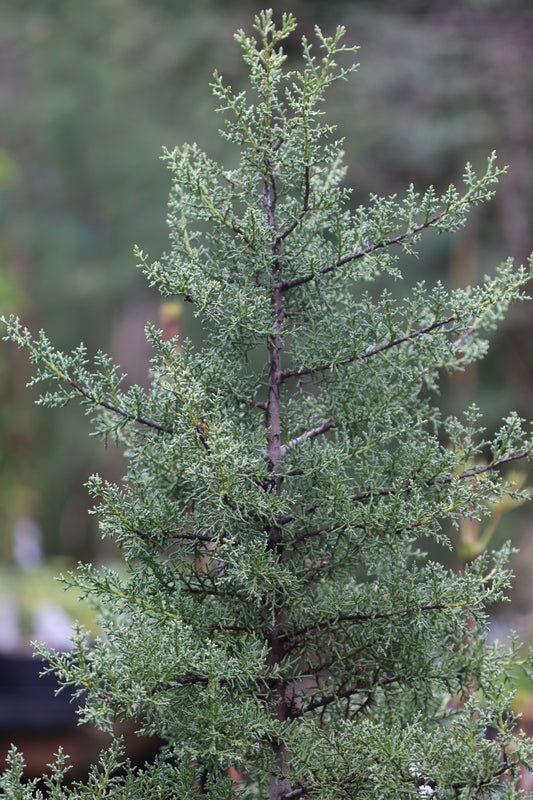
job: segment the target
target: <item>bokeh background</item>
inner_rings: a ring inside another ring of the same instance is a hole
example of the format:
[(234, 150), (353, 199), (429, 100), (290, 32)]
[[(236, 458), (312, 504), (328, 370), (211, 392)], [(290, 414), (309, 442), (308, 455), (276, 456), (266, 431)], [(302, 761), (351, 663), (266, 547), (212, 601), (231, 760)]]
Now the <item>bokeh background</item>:
[[(215, 159), (235, 160), (220, 137), (209, 82), (216, 67), (235, 88), (245, 83), (246, 75), (233, 34), (238, 27), (248, 28), (263, 3), (240, 0), (0, 0), (0, 313), (18, 313), (32, 330), (44, 328), (57, 345), (69, 350), (84, 340), (90, 352), (108, 350), (136, 384), (147, 382), (149, 352), (142, 331), (147, 320), (200, 337), (194, 320), (179, 303), (161, 303), (137, 269), (132, 247), (137, 244), (155, 259), (166, 249), (166, 204), (171, 178), (159, 158), (162, 147), (194, 140)], [(354, 205), (364, 203), (370, 194), (401, 192), (407, 185), (444, 187), (460, 180), (466, 160), (481, 170), (492, 149), (510, 167), (494, 201), (472, 213), (469, 226), (454, 237), (427, 235), (419, 259), (409, 265), (409, 277), (465, 286), (493, 269), (509, 255), (524, 263), (533, 249), (533, 7), (530, 0), (352, 0), (271, 2), (277, 14), (290, 9), (300, 20), (298, 34), (285, 49), (296, 65), (301, 33), (312, 38), (315, 23), (328, 32), (343, 23), (347, 43), (360, 45), (358, 74), (331, 91), (326, 111), (343, 136)], [(62, 637), (71, 617), (90, 620), (90, 614), (51, 581), (55, 571), (78, 560), (112, 558), (112, 545), (101, 543), (83, 483), (96, 470), (111, 480), (121, 477), (120, 454), (88, 436), (91, 427), (78, 406), (55, 412), (34, 406), (36, 393), (24, 387), (32, 372), (25, 354), (5, 344), (0, 349), (0, 654), (23, 651), (31, 638)], [(490, 430), (511, 407), (530, 420), (533, 401), (533, 306), (516, 307), (492, 340), (487, 361), (443, 385), (443, 407), (456, 411), (474, 401), (483, 409)], [(517, 628), (527, 640), (533, 628), (533, 506), (513, 510), (497, 507), (492, 522), (482, 527), (468, 521), (453, 535), (453, 559), (458, 567), (476, 551), (510, 537), (522, 550), (512, 561), (516, 577), (512, 606), (497, 611), (495, 629)], [(532, 478), (523, 466), (514, 477), (526, 487)], [(527, 717), (530, 698), (525, 687), (522, 702)]]

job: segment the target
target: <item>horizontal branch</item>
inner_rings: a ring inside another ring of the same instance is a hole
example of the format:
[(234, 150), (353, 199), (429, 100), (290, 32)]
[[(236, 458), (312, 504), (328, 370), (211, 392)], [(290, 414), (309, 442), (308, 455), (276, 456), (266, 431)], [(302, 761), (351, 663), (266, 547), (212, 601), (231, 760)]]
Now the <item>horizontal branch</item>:
[[(292, 521), (297, 517), (297, 513), (291, 512), (280, 517), (277, 522), (278, 525), (284, 525)], [(324, 504), (318, 502), (305, 507), (301, 513), (309, 514), (313, 513), (316, 509), (321, 507)]]
[[(307, 532), (296, 537), (289, 542), (289, 546), (293, 546), (302, 541), (319, 536), (323, 534), (340, 533), (342, 530), (342, 528), (338, 526), (329, 526), (325, 527), (321, 527)], [(358, 526), (356, 527), (364, 528), (364, 526)]]
[(345, 256), (335, 262), (320, 269), (315, 273), (290, 280), (282, 281), (279, 287), (282, 292), (292, 288), (303, 285), (311, 281), (320, 275), (325, 275), (346, 264), (362, 258), (379, 249), (388, 247), (397, 244), (402, 244), (404, 240), (435, 224), (448, 212), (443, 211), (423, 223), (413, 227), (391, 239), (378, 241), (356, 252)]
[[(198, 534), (179, 532), (173, 532), (163, 531), (164, 534), (173, 540), (186, 540), (210, 543), (213, 541), (212, 537), (202, 534)], [(129, 529), (136, 535), (143, 540), (148, 540), (151, 536), (151, 534), (136, 528), (134, 529)]]
[(13, 334), (11, 336), (19, 345), (28, 347), (36, 362), (42, 362), (55, 376), (69, 385), (84, 398), (92, 404), (106, 409), (128, 420), (171, 435), (175, 432), (173, 427), (162, 425), (139, 415), (135, 415), (103, 399), (99, 399), (70, 377), (55, 364), (34, 344), (27, 337), (31, 336), (26, 328), (24, 339), (20, 335), (20, 324), (18, 319), (11, 318), (11, 323), (2, 318), (3, 322), (13, 327), (17, 336)]
[[(525, 458), (530, 455), (532, 448), (528, 448), (527, 450), (501, 458), (482, 466), (456, 474), (451, 475), (440, 478), (433, 478), (421, 484), (424, 487), (428, 487), (448, 484), (456, 480), (460, 480), (478, 476), (494, 469), (504, 464)], [(358, 493), (348, 496), (348, 499), (355, 501), (363, 500), (378, 496), (388, 496), (395, 495), (400, 491), (410, 491), (411, 485), (409, 484), (401, 489), (394, 489), (392, 488)]]
[[(290, 634), (291, 638), (286, 643), (286, 650), (291, 650), (306, 636), (313, 635), (321, 632), (340, 623), (348, 622), (352, 622), (356, 624), (385, 619), (389, 619), (410, 614), (417, 614), (424, 612), (443, 610), (447, 608), (455, 608), (462, 603), (455, 602), (451, 603), (427, 604), (419, 606), (406, 607), (388, 612), (356, 612), (345, 615), (338, 615), (332, 618), (319, 623), (301, 628), (295, 631)], [(288, 635), (284, 638), (288, 639)]]
[[(387, 343), (371, 349), (359, 356), (354, 354), (337, 363), (338, 366), (344, 366), (356, 360), (364, 360), (400, 344), (424, 334), (428, 333), (458, 319), (458, 316), (454, 314), (442, 320), (437, 321), (410, 333), (397, 338)], [(324, 371), (332, 367), (334, 362), (330, 362), (316, 367), (307, 367), (283, 370), (281, 374), (281, 379), (284, 380), (290, 377), (300, 377), (317, 372)]]
[[(368, 693), (369, 689), (356, 684), (347, 689), (325, 695), (301, 708), (292, 710), (291, 715), (292, 718), (297, 718), (309, 712), (325, 707), (338, 700), (344, 699), (348, 699), (357, 694), (364, 693)], [(383, 678), (375, 682), (372, 687), (372, 691), (376, 688), (389, 685), (397, 680), (397, 677)]]
[[(497, 779), (517, 768), (520, 762), (515, 759), (510, 760), (504, 753), (502, 764), (490, 774), (480, 780), (472, 787), (467, 782), (454, 782), (451, 786), (456, 795), (466, 787), (472, 790), (478, 790), (490, 785)], [(315, 797), (322, 784), (313, 783), (309, 784), (300, 784), (295, 788), (281, 794), (281, 800), (305, 800), (308, 794), (313, 793)], [(422, 789), (425, 797), (429, 796), (429, 789), (433, 795), (439, 789), (436, 781), (419, 774), (418, 770), (413, 770), (409, 781), (419, 787), (419, 795), (422, 796)], [(346, 791), (357, 782), (368, 783), (373, 779), (369, 776), (361, 775), (348, 775), (338, 780), (332, 780), (331, 784), (342, 786)]]
[(165, 682), (157, 684), (152, 690), (152, 695), (158, 692), (171, 690), (179, 686), (189, 685), (198, 683), (207, 684), (208, 682), (208, 678), (194, 673), (188, 672), (183, 677), (179, 678), (172, 683)]
[[(316, 797), (317, 785), (316, 783), (306, 785), (300, 784), (297, 788), (284, 792), (280, 796), (281, 800), (305, 800), (305, 799), (309, 793), (314, 792)], [(347, 776), (335, 782), (336, 786), (338, 783), (344, 790), (348, 790), (355, 782), (363, 782), (367, 783), (372, 779), (368, 776)]]
[[(170, 536), (173, 540), (189, 540), (194, 541), (211, 543), (214, 539), (210, 536), (201, 534), (179, 533), (171, 533)], [(146, 536), (146, 534), (143, 535)]]
[[(300, 542), (325, 534), (337, 534), (339, 537), (343, 531), (343, 526), (324, 526), (299, 535), (293, 539), (288, 543), (291, 547), (296, 545)], [(437, 517), (427, 517), (417, 522), (395, 530), (392, 532), (396, 535), (414, 530), (436, 518)], [(354, 527), (370, 535), (370, 531), (366, 526), (361, 524)]]
[(283, 455), (287, 449), (294, 447), (309, 439), (314, 438), (326, 432), (335, 426), (334, 421), (329, 421), (313, 429), (309, 430), (297, 437), (287, 442), (281, 449)]
[(89, 401), (94, 404), (104, 408), (130, 421), (138, 423), (154, 429), (158, 431), (172, 435), (175, 430), (171, 427), (167, 427), (141, 416), (136, 416), (104, 400), (99, 400), (75, 381), (65, 375), (64, 377), (70, 386), (72, 386), (75, 390)]
[[(527, 458), (533, 450), (533, 446), (524, 451), (501, 458), (486, 465), (481, 466), (474, 469), (451, 475), (440, 478), (434, 478), (417, 485), (424, 487), (429, 487), (448, 484), (456, 480), (460, 480), (475, 477), (510, 462)], [(401, 492), (409, 492), (413, 485), (409, 483), (400, 489), (388, 488), (384, 489), (372, 490), (348, 495), (347, 499), (357, 502), (375, 497), (393, 496)], [(323, 506), (323, 503), (318, 502), (309, 505), (299, 512), (290, 512), (281, 516), (278, 520), (278, 525), (284, 525), (290, 523), (301, 514), (310, 514)]]
[(339, 699), (348, 699), (362, 690), (357, 686), (353, 686), (348, 689), (338, 692), (332, 693), (310, 703), (306, 706), (291, 712), (291, 718), (299, 717), (311, 711), (316, 710), (319, 708), (324, 708)]
[(215, 587), (210, 588), (198, 587), (194, 587), (190, 585), (186, 584), (179, 587), (179, 591), (183, 593), (188, 593), (200, 595), (211, 596), (215, 596), (220, 594), (219, 590)]
[(258, 408), (262, 410), (266, 410), (268, 406), (265, 401), (256, 401), (249, 399), (245, 398), (241, 398), (240, 401), (244, 403), (253, 408)]
[[(174, 434), (174, 428), (165, 426), (141, 416), (135, 416), (117, 406), (111, 404), (104, 400), (99, 400), (76, 382), (64, 375), (64, 379), (77, 391), (84, 397), (92, 403), (102, 407), (133, 422), (147, 426), (160, 432), (166, 433), (170, 435)], [(210, 448), (207, 441), (208, 433), (206, 426), (200, 420), (195, 427), (199, 439), (206, 452), (210, 453)]]

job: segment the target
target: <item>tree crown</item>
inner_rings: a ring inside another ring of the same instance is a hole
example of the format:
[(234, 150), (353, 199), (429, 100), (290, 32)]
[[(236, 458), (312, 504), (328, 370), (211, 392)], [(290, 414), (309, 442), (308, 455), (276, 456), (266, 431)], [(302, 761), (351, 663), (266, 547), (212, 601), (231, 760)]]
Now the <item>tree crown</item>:
[[(190, 302), (205, 325), (202, 349), (149, 326), (146, 333), (154, 348), (150, 388), (124, 387), (122, 374), (102, 352), (91, 366), (83, 345), (69, 354), (57, 351), (43, 332), (36, 339), (16, 318), (7, 319), (8, 337), (25, 348), (38, 368), (33, 383), (55, 381), (40, 402), (58, 406), (80, 397), (101, 435), (124, 445), (129, 469), (120, 487), (93, 475), (89, 483), (104, 534), (116, 540), (127, 564), (124, 572), (84, 566), (65, 578), (100, 609), (104, 634), (94, 642), (78, 629), (71, 653), (48, 653), (52, 669), (83, 698), (79, 717), (110, 731), (115, 720), (134, 719), (165, 742), (158, 761), (139, 772), (126, 765), (122, 776), (111, 776), (121, 757), (116, 743), (76, 796), (109, 796), (246, 798), (489, 797), (497, 788), (510, 797), (521, 765), (531, 763), (532, 743), (514, 733), (516, 720), (510, 706), (516, 664), (529, 668), (517, 645), (487, 644), (487, 606), (503, 597), (510, 578), (504, 566), (509, 551), (482, 555), (457, 573), (426, 557), (423, 542), (449, 542), (448, 524), (490, 514), (491, 504), (506, 494), (526, 498), (503, 474), (506, 464), (529, 457), (533, 445), (517, 415), (510, 413), (492, 439), (485, 433), (478, 409), (471, 407), (461, 419), (441, 415), (437, 392), (442, 372), (460, 369), (485, 353), (483, 335), (500, 321), (511, 302), (522, 298), (528, 272), (507, 262), (479, 286), (452, 290), (419, 282), (402, 294), (380, 286), (404, 275), (424, 231), (453, 232), (463, 225), (472, 206), (489, 199), (502, 172), (492, 154), (481, 176), (466, 166), (463, 191), (408, 188), (403, 198), (372, 196), (367, 206), (352, 209), (335, 128), (322, 121), (325, 90), (356, 68), (337, 64), (356, 49), (344, 46), (342, 27), (329, 38), (316, 29), (321, 58), (303, 38), (301, 70), (286, 70), (282, 43), (297, 27), (293, 16), (286, 13), (278, 27), (267, 10), (255, 19), (255, 35), (236, 34), (250, 72), (252, 98), (227, 86), (216, 72), (212, 88), (227, 122), (222, 133), (240, 152), (239, 165), (227, 171), (192, 144), (164, 153), (173, 177), (169, 209), (170, 250), (156, 263), (136, 251), (148, 279), (163, 294)], [(21, 756), (11, 753), (11, 770), (1, 779), (5, 797), (36, 797), (36, 787), (20, 788)], [(62, 783), (64, 764), (60, 757), (49, 782), (57, 797), (71, 796)]]

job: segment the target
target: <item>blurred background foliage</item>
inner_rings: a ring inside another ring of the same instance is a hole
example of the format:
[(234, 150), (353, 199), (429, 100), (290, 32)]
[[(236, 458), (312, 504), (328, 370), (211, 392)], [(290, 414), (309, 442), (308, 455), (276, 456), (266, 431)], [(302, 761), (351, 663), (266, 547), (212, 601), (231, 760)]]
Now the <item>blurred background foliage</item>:
[[(159, 159), (162, 147), (195, 140), (215, 158), (234, 158), (220, 138), (209, 83), (215, 66), (235, 88), (247, 79), (233, 33), (239, 27), (251, 28), (252, 17), (264, 4), (239, 0), (93, 0), (89, 3), (54, 0), (0, 0), (0, 312), (19, 314), (31, 329), (44, 328), (57, 345), (70, 349), (83, 339), (91, 353), (100, 348), (111, 352), (133, 382), (146, 382), (148, 353), (143, 331), (147, 319), (171, 328), (179, 323), (193, 339), (199, 335), (194, 321), (176, 305), (161, 305), (135, 268), (134, 243), (156, 258), (166, 247), (166, 205), (170, 178)], [(533, 191), (533, 11), (530, 0), (367, 0), (296, 0), (270, 3), (279, 14), (290, 8), (300, 21), (298, 32), (312, 38), (315, 23), (328, 32), (338, 24), (347, 26), (346, 42), (360, 45), (360, 70), (349, 83), (334, 86), (326, 112), (346, 139), (347, 182), (354, 187), (353, 204), (364, 203), (370, 193), (390, 194), (409, 185), (442, 187), (459, 180), (466, 160), (481, 168), (493, 148), (510, 168), (492, 205), (478, 210), (467, 229), (453, 238), (428, 235), (419, 259), (408, 266), (412, 277), (461, 285), (475, 281), (509, 254), (522, 263), (533, 249), (532, 219)], [(120, 460), (87, 436), (90, 426), (77, 407), (56, 413), (33, 406), (35, 395), (24, 388), (31, 371), (24, 355), (4, 345), (0, 353), (0, 556), (8, 565), (13, 559), (12, 536), (21, 519), (30, 519), (42, 529), (45, 553), (84, 559), (103, 555), (83, 484), (94, 470), (114, 480), (120, 476)], [(510, 407), (530, 418), (533, 393), (533, 342), (530, 305), (517, 308), (493, 338), (488, 361), (449, 382), (443, 399), (447, 410), (459, 409), (475, 399), (493, 427)], [(516, 596), (523, 614), (531, 607), (529, 569), (533, 548), (522, 535), (530, 526), (531, 508), (502, 519), (503, 535), (521, 535), (523, 578)], [(485, 542), (483, 531), (469, 526), (460, 536)], [(298, 62), (298, 38), (288, 46), (289, 58)]]

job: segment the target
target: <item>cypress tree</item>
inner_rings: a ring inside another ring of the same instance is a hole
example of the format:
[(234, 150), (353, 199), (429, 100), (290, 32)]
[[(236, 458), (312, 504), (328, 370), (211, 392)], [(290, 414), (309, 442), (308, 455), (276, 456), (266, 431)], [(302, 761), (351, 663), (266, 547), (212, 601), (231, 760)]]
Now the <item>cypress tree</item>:
[[(68, 763), (60, 753), (44, 789), (55, 798), (268, 798), (274, 800), (516, 797), (520, 768), (532, 764), (533, 743), (517, 731), (512, 702), (519, 669), (530, 670), (517, 642), (502, 644), (488, 639), (487, 607), (506, 596), (509, 548), (480, 555), (458, 573), (427, 557), (423, 547), (447, 544), (463, 518), (482, 518), (504, 495), (525, 498), (505, 476), (507, 464), (530, 456), (533, 444), (516, 414), (509, 414), (494, 437), (488, 437), (476, 406), (457, 418), (442, 415), (438, 391), (440, 378), (484, 356), (485, 334), (501, 320), (511, 302), (521, 299), (528, 272), (508, 261), (479, 286), (448, 290), (441, 284), (409, 283), (409, 267), (420, 237), (430, 229), (447, 234), (463, 226), (472, 207), (489, 199), (502, 172), (491, 155), (481, 175), (466, 165), (463, 189), (418, 191), (411, 185), (402, 198), (372, 196), (366, 206), (350, 207), (340, 143), (320, 106), (329, 86), (353, 73), (352, 48), (343, 45), (343, 28), (327, 37), (317, 28), (314, 48), (302, 37), (302, 69), (287, 70), (282, 44), (297, 26), (289, 13), (277, 27), (269, 10), (256, 17), (254, 35), (235, 34), (250, 74), (250, 92), (233, 92), (215, 72), (213, 90), (225, 119), (222, 135), (241, 153), (237, 168), (225, 169), (192, 144), (165, 153), (173, 179), (169, 210), (170, 248), (157, 263), (136, 251), (149, 282), (164, 296), (188, 301), (204, 324), (202, 347), (147, 326), (154, 354), (149, 388), (124, 387), (122, 374), (102, 352), (90, 362), (83, 344), (69, 354), (58, 351), (43, 332), (35, 337), (15, 318), (7, 319), (7, 338), (26, 348), (37, 371), (32, 383), (52, 382), (39, 401), (53, 407), (80, 398), (99, 435), (124, 446), (127, 471), (120, 486), (93, 475), (88, 482), (103, 535), (115, 539), (125, 562), (120, 570), (83, 565), (63, 579), (98, 608), (103, 634), (95, 640), (77, 628), (71, 651), (46, 653), (60, 681), (80, 697), (80, 720), (110, 731), (117, 720), (137, 720), (144, 732), (158, 735), (163, 743), (157, 762), (136, 770), (126, 762), (117, 737), (84, 784), (66, 785)], [(13, 749), (0, 784), (4, 798), (38, 798), (42, 789), (21, 779), (23, 756)]]

